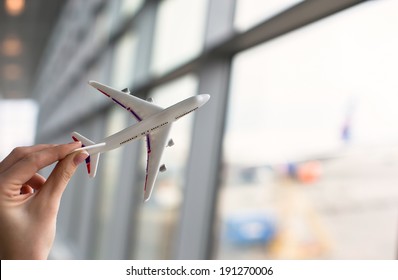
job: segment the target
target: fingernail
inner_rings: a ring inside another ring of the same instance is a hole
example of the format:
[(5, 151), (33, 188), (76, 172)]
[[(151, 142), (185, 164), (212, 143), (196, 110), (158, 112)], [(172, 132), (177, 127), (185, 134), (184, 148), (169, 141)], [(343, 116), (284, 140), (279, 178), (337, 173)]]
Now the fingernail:
[(78, 165), (82, 163), (89, 155), (86, 151), (83, 151), (81, 152), (76, 155), (75, 156), (73, 160), (76, 166), (77, 165)]

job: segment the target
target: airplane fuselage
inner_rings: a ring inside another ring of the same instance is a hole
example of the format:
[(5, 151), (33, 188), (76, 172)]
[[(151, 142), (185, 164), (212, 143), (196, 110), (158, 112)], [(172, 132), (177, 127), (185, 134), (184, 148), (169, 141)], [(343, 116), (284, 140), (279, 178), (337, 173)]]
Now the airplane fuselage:
[(90, 154), (112, 150), (129, 143), (132, 141), (143, 138), (149, 134), (153, 133), (157, 130), (166, 126), (186, 115), (196, 110), (208, 101), (209, 96), (203, 93), (202, 95), (192, 96), (161, 111), (155, 114), (112, 135), (100, 142), (105, 142), (105, 146), (100, 148), (91, 150)]

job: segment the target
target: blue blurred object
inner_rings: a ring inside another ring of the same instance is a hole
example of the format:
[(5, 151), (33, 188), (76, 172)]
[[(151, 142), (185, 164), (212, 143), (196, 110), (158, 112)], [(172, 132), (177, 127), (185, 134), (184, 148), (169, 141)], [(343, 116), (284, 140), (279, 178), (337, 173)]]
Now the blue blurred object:
[(274, 219), (268, 215), (263, 213), (252, 213), (248, 214), (242, 214), (230, 216), (226, 221), (226, 233), (227, 239), (233, 243), (238, 244), (267, 243), (274, 238), (276, 231), (276, 227)]
[(288, 175), (292, 178), (296, 178), (297, 176), (297, 164), (293, 162), (289, 163), (287, 163), (287, 171)]

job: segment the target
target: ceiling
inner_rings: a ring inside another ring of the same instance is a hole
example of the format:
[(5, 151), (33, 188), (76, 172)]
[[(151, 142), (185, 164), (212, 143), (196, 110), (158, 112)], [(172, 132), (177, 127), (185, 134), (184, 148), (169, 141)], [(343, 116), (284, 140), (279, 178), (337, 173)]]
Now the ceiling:
[[(0, 0), (0, 99), (29, 98), (33, 86), (35, 82), (37, 70), (44, 49), (51, 33), (55, 25), (61, 9), (66, 0)], [(8, 1), (13, 6), (6, 7)], [(20, 8), (22, 2), (23, 7), (22, 11)]]

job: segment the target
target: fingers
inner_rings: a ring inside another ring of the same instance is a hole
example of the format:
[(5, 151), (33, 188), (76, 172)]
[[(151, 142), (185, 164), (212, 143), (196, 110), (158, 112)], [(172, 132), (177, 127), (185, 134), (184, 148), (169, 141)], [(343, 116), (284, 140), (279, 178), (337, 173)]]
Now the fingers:
[[(83, 162), (89, 155), (86, 151), (80, 151), (79, 152), (75, 152), (67, 156), (58, 163), (44, 184), (39, 193), (40, 198), (45, 200), (50, 205), (57, 205), (58, 207), (62, 195), (67, 185), (77, 168), (79, 164)], [(54, 202), (56, 204), (50, 204)]]
[(27, 185), (31, 187), (32, 189), (36, 190), (40, 190), (42, 186), (43, 186), (46, 181), (46, 179), (42, 176), (38, 174), (35, 174), (32, 178), (25, 183), (25, 185)]
[(26, 156), (32, 153), (40, 151), (44, 149), (56, 146), (57, 145), (51, 144), (40, 144), (38, 145), (26, 147), (18, 147), (13, 150), (1, 163), (0, 161), (0, 173), (4, 172), (6, 170), (14, 164)]
[[(76, 142), (68, 144), (60, 145), (48, 147), (32, 152), (26, 155), (21, 158), (7, 169), (2, 175), (3, 183), (6, 183), (17, 186), (21, 186), (31, 179), (35, 175), (37, 171), (60, 160), (64, 158), (75, 149), (81, 146), (81, 142)], [(14, 160), (11, 158), (5, 165)]]
[(21, 187), (20, 193), (21, 195), (28, 194), (33, 194), (34, 192), (33, 188), (29, 187), (31, 186), (25, 185)]
[(35, 174), (27, 183), (22, 186), (20, 190), (20, 194), (30, 194), (34, 193), (35, 189), (36, 191), (40, 190), (46, 181), (46, 179), (40, 175), (39, 174)]

